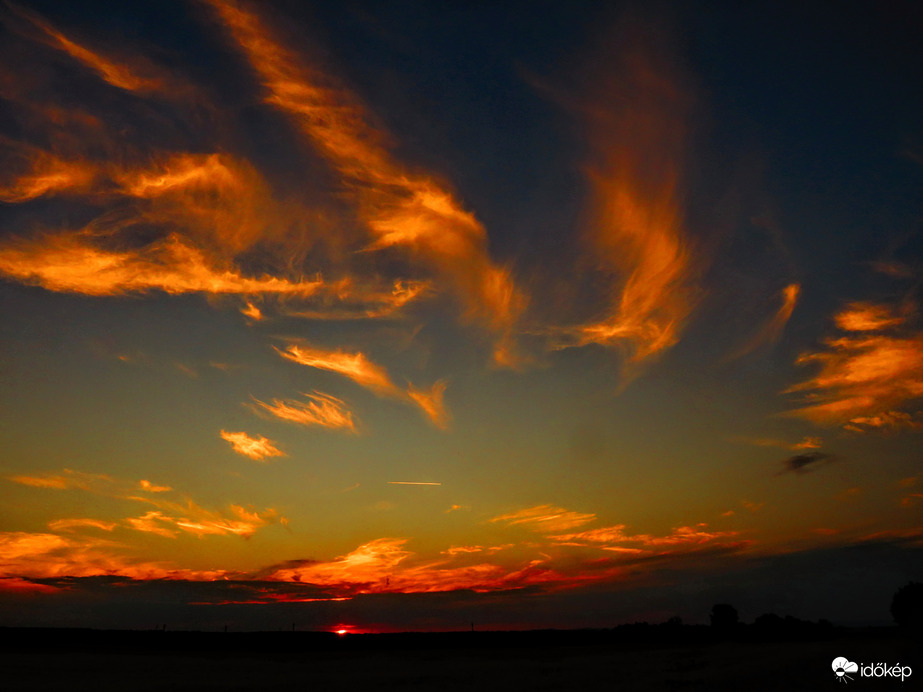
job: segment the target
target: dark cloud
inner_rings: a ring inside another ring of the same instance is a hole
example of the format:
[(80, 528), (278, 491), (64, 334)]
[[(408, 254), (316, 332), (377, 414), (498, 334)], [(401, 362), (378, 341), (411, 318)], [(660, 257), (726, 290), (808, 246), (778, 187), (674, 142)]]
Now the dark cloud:
[(783, 462), (784, 468), (782, 472), (806, 473), (812, 468), (835, 460), (835, 456), (821, 452), (815, 451), (807, 453), (795, 455), (790, 457)]

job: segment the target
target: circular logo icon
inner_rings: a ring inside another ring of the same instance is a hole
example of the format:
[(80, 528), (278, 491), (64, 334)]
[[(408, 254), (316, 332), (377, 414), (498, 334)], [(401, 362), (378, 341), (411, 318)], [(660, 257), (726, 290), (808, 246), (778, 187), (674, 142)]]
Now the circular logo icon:
[(832, 663), (832, 668), (839, 682), (847, 682), (852, 679), (849, 673), (854, 673), (858, 672), (858, 666), (855, 662), (851, 662), (844, 657), (836, 657)]

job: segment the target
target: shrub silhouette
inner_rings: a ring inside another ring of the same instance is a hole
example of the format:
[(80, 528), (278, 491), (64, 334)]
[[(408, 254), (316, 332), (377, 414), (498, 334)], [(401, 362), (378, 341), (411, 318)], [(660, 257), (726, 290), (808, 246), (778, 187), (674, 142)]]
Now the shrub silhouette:
[(923, 628), (923, 584), (916, 582), (909, 582), (895, 593), (892, 600), (890, 611), (895, 621), (899, 625), (905, 627)]
[(728, 604), (715, 604), (712, 608), (710, 615), (710, 623), (714, 628), (726, 629), (734, 627), (738, 624), (738, 612), (734, 607)]

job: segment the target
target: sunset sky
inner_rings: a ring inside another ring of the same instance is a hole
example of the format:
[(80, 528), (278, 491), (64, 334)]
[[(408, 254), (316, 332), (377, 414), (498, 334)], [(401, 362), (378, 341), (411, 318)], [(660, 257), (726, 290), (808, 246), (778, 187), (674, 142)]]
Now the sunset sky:
[(36, 0), (0, 9), (0, 625), (151, 626), (387, 630), (609, 626), (632, 620), (704, 622), (713, 602), (733, 602), (746, 620), (768, 611), (836, 622), (886, 622), (894, 589), (923, 575), (923, 324), (920, 319), (923, 270), (923, 65), (919, 58), (920, 10), (911, 3), (779, 3), (697, 3), (245, 2), (202, 0), (121, 3)]

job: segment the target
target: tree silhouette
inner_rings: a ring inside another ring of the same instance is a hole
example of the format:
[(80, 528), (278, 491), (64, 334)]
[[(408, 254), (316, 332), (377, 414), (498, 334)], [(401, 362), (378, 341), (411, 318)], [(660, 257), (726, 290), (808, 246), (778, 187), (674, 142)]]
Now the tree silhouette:
[(738, 625), (738, 612), (734, 607), (728, 604), (715, 604), (712, 608), (710, 615), (710, 622), (713, 627), (723, 629), (728, 629)]
[(891, 614), (898, 625), (906, 627), (923, 627), (923, 583), (910, 582), (896, 591), (893, 597), (890, 609)]

